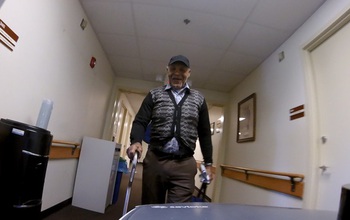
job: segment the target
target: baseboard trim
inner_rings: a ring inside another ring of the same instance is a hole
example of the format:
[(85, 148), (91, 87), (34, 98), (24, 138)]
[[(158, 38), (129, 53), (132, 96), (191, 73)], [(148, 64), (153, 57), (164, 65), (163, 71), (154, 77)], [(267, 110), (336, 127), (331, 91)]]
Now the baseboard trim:
[(72, 198), (68, 199), (49, 208), (41, 212), (41, 217), (44, 218), (62, 209), (63, 208), (72, 204)]

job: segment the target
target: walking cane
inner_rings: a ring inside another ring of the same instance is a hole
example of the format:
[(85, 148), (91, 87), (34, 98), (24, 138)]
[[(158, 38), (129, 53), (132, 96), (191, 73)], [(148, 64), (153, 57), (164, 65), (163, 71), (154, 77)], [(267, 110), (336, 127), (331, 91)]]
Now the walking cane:
[(136, 171), (136, 167), (138, 158), (138, 155), (136, 151), (134, 157), (132, 161), (132, 166), (129, 180), (127, 188), (125, 200), (124, 204), (123, 215), (125, 215), (127, 211), (128, 207), (128, 205), (130, 197), (131, 189), (134, 177)]

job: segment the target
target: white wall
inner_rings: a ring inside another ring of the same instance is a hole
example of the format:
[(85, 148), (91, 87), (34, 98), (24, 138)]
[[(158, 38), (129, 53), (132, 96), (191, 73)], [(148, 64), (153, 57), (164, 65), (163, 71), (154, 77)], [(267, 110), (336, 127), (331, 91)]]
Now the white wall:
[[(83, 31), (80, 27), (81, 20), (86, 17), (78, 0), (62, 0), (58, 1), (36, 0), (31, 1), (19, 0), (12, 0), (3, 2), (0, 12), (0, 17), (19, 37), (13, 53), (0, 43), (0, 118), (7, 118), (29, 124), (35, 125), (42, 101), (47, 98), (53, 100), (54, 104), (48, 128), (54, 139), (80, 143), (83, 135), (101, 138), (107, 109), (113, 86), (114, 76), (109, 64), (90, 25)], [(76, 159), (49, 161), (44, 188), (42, 211), (71, 197), (76, 167)], [(92, 70), (89, 65), (91, 56), (97, 57), (97, 66)]]
[[(288, 40), (277, 50), (257, 69), (231, 92), (230, 104), (225, 112), (225, 121), (230, 120), (225, 124), (224, 135), (225, 151), (221, 153), (220, 163), (237, 166), (275, 171), (297, 173), (304, 174), (306, 183), (303, 200), (244, 184), (234, 180), (219, 177), (220, 187), (215, 189), (220, 196), (215, 199), (225, 203), (237, 203), (261, 205), (304, 208), (314, 208), (312, 204), (316, 197), (310, 197), (313, 186), (312, 179), (312, 152), (310, 146), (310, 127), (308, 119), (308, 113), (307, 87), (305, 80), (303, 53), (302, 48), (350, 7), (350, 2), (346, 0), (333, 1), (329, 0)], [(256, 142), (236, 143), (237, 103), (255, 91), (257, 95), (257, 107)], [(304, 104), (307, 112), (305, 117), (293, 121), (289, 121), (289, 109)], [(279, 63), (278, 55), (283, 50), (285, 54), (285, 59)]]
[[(214, 129), (214, 134), (211, 136), (212, 140), (213, 150), (213, 165), (216, 169), (217, 175), (220, 175), (220, 164), (217, 163), (218, 159), (218, 156), (220, 152), (220, 149), (225, 147), (221, 145), (222, 133), (222, 131), (218, 132), (217, 133)], [(214, 106), (208, 105), (209, 111), (209, 115), (210, 121), (211, 123), (215, 122), (215, 127), (218, 120), (222, 115), (223, 117), (223, 107), (219, 106)], [(214, 188), (218, 186), (216, 186), (216, 181), (212, 181), (207, 187), (206, 192), (206, 196), (207, 196), (211, 199), (213, 199), (214, 195)], [(203, 156), (200, 148), (199, 141), (197, 141), (194, 157), (197, 161), (203, 161)], [(200, 171), (198, 170), (195, 180), (195, 184), (197, 188), (200, 188), (202, 183), (200, 181)]]

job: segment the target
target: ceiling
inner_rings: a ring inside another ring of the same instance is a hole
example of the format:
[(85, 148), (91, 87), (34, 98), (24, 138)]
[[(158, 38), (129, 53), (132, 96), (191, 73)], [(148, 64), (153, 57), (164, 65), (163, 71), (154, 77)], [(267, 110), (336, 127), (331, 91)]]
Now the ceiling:
[(166, 66), (171, 56), (181, 54), (189, 58), (192, 72), (190, 82), (193, 88), (222, 92), (229, 92), (242, 80), (260, 64), (287, 39), (323, 4), (326, 0), (80, 0), (88, 18), (88, 25), (92, 26), (108, 58), (116, 76), (141, 80), (164, 82)]

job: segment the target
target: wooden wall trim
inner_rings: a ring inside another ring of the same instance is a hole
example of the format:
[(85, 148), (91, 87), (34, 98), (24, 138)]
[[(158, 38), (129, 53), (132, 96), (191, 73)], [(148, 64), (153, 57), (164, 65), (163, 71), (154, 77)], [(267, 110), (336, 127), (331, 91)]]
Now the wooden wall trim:
[(79, 158), (80, 154), (80, 147), (79, 149), (80, 144), (79, 143), (63, 141), (59, 140), (53, 140), (51, 145), (50, 150), (49, 159), (64, 159), (75, 158)]
[(270, 190), (272, 190), (294, 196), (299, 198), (303, 198), (304, 181), (303, 183), (304, 175), (300, 174), (282, 172), (278, 172), (262, 170), (240, 167), (231, 166), (225, 165), (221, 165), (222, 172), (222, 176), (243, 182), (252, 185)]

